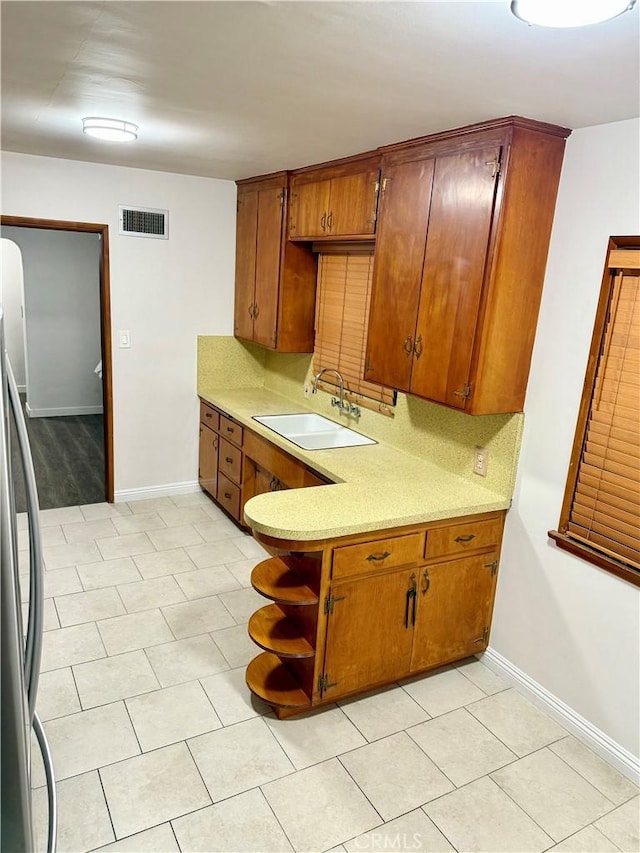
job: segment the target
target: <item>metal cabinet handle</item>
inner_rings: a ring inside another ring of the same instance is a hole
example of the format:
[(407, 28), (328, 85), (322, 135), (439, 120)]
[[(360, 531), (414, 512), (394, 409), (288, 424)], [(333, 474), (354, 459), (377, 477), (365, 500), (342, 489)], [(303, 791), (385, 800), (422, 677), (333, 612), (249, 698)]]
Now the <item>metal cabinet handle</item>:
[(410, 586), (406, 593), (405, 610), (405, 628), (408, 629), (409, 625), (409, 611), (410, 603), (412, 603), (412, 625), (415, 626), (416, 616), (416, 594), (417, 586), (415, 573), (412, 573), (410, 580)]
[(227, 427), (226, 429), (227, 433), (233, 433), (235, 430), (235, 428), (231, 427)]
[(413, 339), (411, 334), (407, 335), (402, 344), (403, 349), (406, 355), (410, 356), (413, 352)]
[(224, 492), (224, 497), (229, 500), (233, 497), (232, 496), (230, 493), (226, 492)]
[(320, 222), (322, 231), (326, 231), (326, 219), (327, 215), (325, 211), (322, 216)]
[(213, 416), (211, 412), (205, 412), (205, 416), (207, 419), (211, 419)]
[(258, 318), (260, 311), (259, 307), (257, 303), (254, 304), (254, 309), (253, 318), (256, 319)]
[(250, 317), (253, 318), (254, 316), (253, 312), (254, 308), (254, 303), (250, 303), (252, 304), (248, 307), (248, 312)]
[(414, 352), (417, 360), (421, 357), (423, 351), (422, 334), (420, 334), (417, 338), (414, 345)]
[(428, 592), (430, 585), (430, 579), (428, 569), (424, 568), (423, 577), (422, 595), (424, 595)]
[(376, 561), (376, 562), (385, 560), (386, 558), (390, 556), (391, 552), (386, 551), (379, 555), (370, 554), (366, 558), (367, 561), (372, 562)]
[(327, 220), (327, 230), (330, 231), (332, 230), (333, 212), (330, 212), (328, 217)]
[(233, 463), (233, 459), (230, 457), (226, 457), (225, 459), (226, 463), (231, 464)]
[(471, 541), (475, 538), (475, 534), (471, 534), (467, 536), (461, 536), (455, 537), (454, 541), (458, 543), (467, 543)]

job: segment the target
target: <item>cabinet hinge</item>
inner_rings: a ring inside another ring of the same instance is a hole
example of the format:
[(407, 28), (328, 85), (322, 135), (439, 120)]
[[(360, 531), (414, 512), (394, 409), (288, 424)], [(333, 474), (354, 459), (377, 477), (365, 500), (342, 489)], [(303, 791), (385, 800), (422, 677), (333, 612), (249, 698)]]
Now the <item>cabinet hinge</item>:
[(486, 645), (488, 641), (489, 630), (488, 626), (485, 626), (481, 636), (472, 641), (476, 644), (481, 644)]
[(330, 688), (338, 685), (338, 682), (329, 682), (328, 676), (325, 674), (321, 674), (318, 678), (318, 689), (322, 697), (324, 692)]
[(331, 594), (328, 594), (325, 599), (324, 606), (324, 613), (328, 615), (332, 614), (334, 610), (334, 606), (337, 601), (344, 600), (345, 596), (331, 596)]
[(501, 168), (501, 162), (496, 158), (492, 159), (494, 160), (484, 162), (486, 163), (484, 164), (492, 168), (492, 177), (496, 177), (499, 173)]
[(496, 560), (489, 563), (484, 564), (484, 567), (490, 568), (491, 570), (491, 575), (494, 576), (497, 574), (498, 566), (498, 561)]
[(461, 390), (455, 391), (453, 393), (454, 397), (455, 396), (463, 397), (465, 399), (469, 399), (471, 395), (472, 391), (470, 384), (464, 384)]
[(383, 177), (381, 182), (380, 185), (380, 193), (384, 193), (386, 191), (387, 185), (387, 184), (391, 179), (387, 177)]
[(365, 362), (364, 368), (364, 372), (367, 373), (373, 371), (373, 366), (368, 359)]

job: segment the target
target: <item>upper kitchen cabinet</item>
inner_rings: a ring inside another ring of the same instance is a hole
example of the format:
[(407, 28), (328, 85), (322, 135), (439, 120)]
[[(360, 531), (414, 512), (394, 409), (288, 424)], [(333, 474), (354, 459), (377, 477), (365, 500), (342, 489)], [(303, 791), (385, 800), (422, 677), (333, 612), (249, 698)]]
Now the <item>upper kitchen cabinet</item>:
[(309, 247), (287, 241), (285, 231), (287, 219), (288, 173), (284, 172), (238, 182), (237, 211), (234, 335), (238, 338), (256, 343), (276, 351), (301, 353), (313, 351), (316, 272), (316, 261)]
[(568, 129), (516, 117), (511, 117), (436, 135), (383, 149), (380, 204), (367, 349), (366, 379), (478, 415), (515, 412), (523, 408), (561, 166)]
[(292, 174), (289, 213), (289, 240), (307, 240), (373, 239), (376, 223), (380, 157), (376, 155), (359, 157), (324, 166), (298, 170)]

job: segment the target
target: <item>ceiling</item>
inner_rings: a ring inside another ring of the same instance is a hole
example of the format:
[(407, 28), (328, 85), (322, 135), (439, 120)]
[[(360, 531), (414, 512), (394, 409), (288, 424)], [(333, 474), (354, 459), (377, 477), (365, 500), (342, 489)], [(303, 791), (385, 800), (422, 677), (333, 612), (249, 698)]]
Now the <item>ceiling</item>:
[[(508, 0), (399, 2), (319, 2), (300, 0), (257, 2), (250, 0), (107, 2), (2, 0), (1, 7), (1, 140), (3, 150), (197, 175), (233, 179), (321, 162), (437, 131), (513, 114), (576, 128), (638, 117), (640, 100), (640, 6), (602, 25), (565, 30), (528, 27), (510, 13)], [(127, 145), (100, 142), (82, 135), (80, 118), (93, 115), (120, 118), (140, 125), (138, 141)]]

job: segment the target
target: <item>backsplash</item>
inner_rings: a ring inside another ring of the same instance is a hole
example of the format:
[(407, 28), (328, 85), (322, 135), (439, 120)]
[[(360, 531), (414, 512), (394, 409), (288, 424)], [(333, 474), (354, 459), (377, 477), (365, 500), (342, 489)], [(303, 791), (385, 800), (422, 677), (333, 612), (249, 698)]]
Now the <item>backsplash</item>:
[[(509, 498), (513, 494), (524, 419), (523, 413), (502, 415), (472, 416), (399, 392), (393, 419), (363, 408), (360, 419), (338, 414), (330, 404), (330, 395), (321, 391), (305, 398), (303, 386), (313, 380), (310, 354), (297, 355), (273, 353), (230, 337), (200, 336), (198, 340), (198, 389), (263, 387), (300, 405), (329, 416), (375, 439), (389, 444), (412, 455), (431, 460), (441, 467)], [(489, 453), (488, 473), (484, 479), (471, 472), (476, 446), (486, 447)]]

